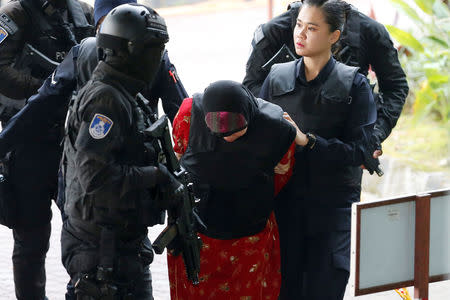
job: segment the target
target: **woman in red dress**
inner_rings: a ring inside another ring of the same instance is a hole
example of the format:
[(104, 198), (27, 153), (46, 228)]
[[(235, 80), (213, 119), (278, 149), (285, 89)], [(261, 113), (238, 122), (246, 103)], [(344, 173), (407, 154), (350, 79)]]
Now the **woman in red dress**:
[[(181, 163), (191, 174), (197, 187), (195, 192), (201, 199), (197, 212), (207, 228), (201, 228), (199, 234), (203, 242), (200, 271), (200, 284), (195, 286), (187, 279), (182, 258), (168, 255), (171, 300), (204, 299), (226, 300), (230, 299), (255, 300), (264, 299), (277, 300), (280, 287), (280, 259), (278, 229), (272, 212), (274, 194), (278, 192), (290, 176), (289, 166), (293, 166), (294, 139), (296, 135), (295, 129), (283, 119), (283, 112), (279, 107), (256, 98), (240, 83), (229, 81), (221, 81), (211, 84), (203, 93), (184, 100), (173, 123), (174, 150), (181, 159)], [(278, 174), (274, 177), (274, 168)]]

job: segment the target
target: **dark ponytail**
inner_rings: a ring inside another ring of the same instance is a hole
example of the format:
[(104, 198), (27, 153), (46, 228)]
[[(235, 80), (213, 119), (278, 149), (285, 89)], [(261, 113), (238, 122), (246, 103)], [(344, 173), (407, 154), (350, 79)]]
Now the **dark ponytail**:
[(341, 39), (343, 35), (343, 31), (347, 25), (347, 21), (349, 14), (352, 9), (352, 5), (342, 1), (344, 3), (344, 7), (345, 19), (344, 28), (341, 32), (341, 34), (340, 38), (332, 47), (332, 52), (335, 57), (336, 58), (341, 61), (342, 59), (341, 55), (341, 51), (343, 48), (341, 41)]

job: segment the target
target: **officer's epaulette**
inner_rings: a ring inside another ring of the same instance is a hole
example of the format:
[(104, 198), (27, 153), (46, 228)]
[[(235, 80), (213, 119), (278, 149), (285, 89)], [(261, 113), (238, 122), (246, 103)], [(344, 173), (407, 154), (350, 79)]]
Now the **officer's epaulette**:
[(263, 24), (259, 25), (257, 29), (256, 29), (254, 33), (254, 37), (253, 41), (254, 45), (256, 45), (263, 40), (265, 36), (262, 28)]

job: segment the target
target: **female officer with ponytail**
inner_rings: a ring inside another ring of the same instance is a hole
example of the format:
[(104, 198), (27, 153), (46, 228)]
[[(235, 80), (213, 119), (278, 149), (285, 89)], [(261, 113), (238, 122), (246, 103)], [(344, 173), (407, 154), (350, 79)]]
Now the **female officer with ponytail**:
[(371, 90), (365, 78), (357, 72), (357, 68), (347, 66), (336, 61), (332, 56), (331, 47), (339, 40), (345, 20), (345, 2), (338, 0), (305, 0), (299, 12), (293, 35), (296, 53), (303, 57), (295, 61), (273, 66), (261, 89), (261, 97), (282, 107), (285, 112), (285, 118), (297, 127), (295, 164), (291, 180), (279, 196), (281, 205), (277, 210), (277, 220), (279, 224), (282, 262), (282, 287), (280, 299), (343, 299), (349, 275), (351, 204), (360, 200), (363, 154), (362, 147), (371, 135), (376, 118), (376, 109)]

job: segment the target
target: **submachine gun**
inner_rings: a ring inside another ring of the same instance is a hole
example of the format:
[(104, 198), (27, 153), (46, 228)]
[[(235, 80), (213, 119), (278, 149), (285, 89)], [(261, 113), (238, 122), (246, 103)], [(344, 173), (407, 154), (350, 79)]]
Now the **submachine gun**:
[(42, 74), (42, 77), (47, 76), (53, 72), (59, 64), (59, 63), (51, 59), (28, 43), (26, 43), (23, 48), (20, 58), (18, 60), (19, 63), (15, 65), (15, 68), (20, 69), (25, 69), (27, 68), (31, 70), (36, 67), (40, 68), (44, 74)]
[[(146, 139), (151, 140), (157, 139), (161, 149), (160, 153), (159, 162), (165, 164), (168, 169), (182, 185), (177, 189), (182, 189), (178, 192), (183, 195), (182, 200), (177, 207), (168, 209), (168, 224), (153, 243), (152, 246), (156, 254), (162, 254), (165, 247), (175, 255), (181, 254), (184, 262), (188, 279), (195, 285), (199, 284), (200, 258), (200, 252), (202, 245), (202, 240), (197, 236), (196, 224), (201, 224), (200, 220), (194, 211), (195, 201), (193, 190), (193, 184), (190, 180), (187, 171), (182, 168), (177, 159), (173, 150), (169, 128), (169, 122), (168, 117), (164, 115), (143, 132)], [(138, 103), (144, 100), (140, 97), (137, 98)], [(140, 104), (140, 108), (149, 106)], [(148, 114), (149, 110), (143, 112)]]
[[(52, 60), (46, 56), (41, 52), (29, 44), (27, 43), (23, 46), (23, 50), (14, 64), (14, 68), (18, 70), (22, 70), (28, 73), (32, 73), (32, 70), (39, 70), (36, 74), (32, 74), (35, 76), (44, 78), (51, 74), (59, 64), (59, 63)], [(25, 104), (25, 99), (12, 99), (4, 95), (0, 94), (0, 121), (6, 122), (20, 110)]]

